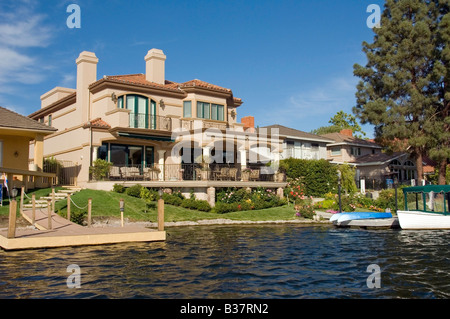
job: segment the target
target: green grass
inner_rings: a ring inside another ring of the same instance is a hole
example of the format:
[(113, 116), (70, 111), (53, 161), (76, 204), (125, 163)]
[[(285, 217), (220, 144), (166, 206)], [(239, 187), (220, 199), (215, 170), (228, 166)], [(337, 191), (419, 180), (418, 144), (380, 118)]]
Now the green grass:
[[(149, 205), (142, 199), (118, 193), (94, 190), (82, 190), (72, 196), (72, 201), (81, 207), (87, 206), (88, 198), (92, 198), (92, 217), (111, 217), (120, 218), (119, 202), (122, 197), (125, 204), (124, 217), (136, 221), (149, 221), (156, 222), (157, 218), (157, 206), (155, 201)], [(232, 212), (225, 214), (219, 214), (211, 212), (203, 212), (165, 204), (165, 222), (188, 221), (196, 221), (204, 219), (214, 219), (223, 218), (235, 220), (249, 220), (254, 221), (277, 220), (284, 220), (295, 219), (295, 213), (292, 205), (261, 210)], [(64, 216), (66, 213), (66, 201), (61, 201), (56, 204), (55, 210), (61, 212)], [(71, 209), (78, 209), (71, 206)]]
[[(71, 212), (78, 212), (82, 211), (87, 212), (87, 207), (88, 199), (92, 198), (92, 220), (106, 218), (120, 218), (119, 202), (123, 197), (125, 205), (124, 217), (132, 221), (144, 221), (157, 222), (157, 206), (156, 201), (148, 204), (142, 199), (114, 192), (86, 189), (72, 195), (72, 201), (82, 209), (77, 208), (73, 203), (71, 206)], [(190, 221), (195, 221), (207, 219), (223, 219), (240, 220), (259, 221), (282, 220), (291, 220), (296, 219), (294, 210), (292, 205), (258, 210), (232, 212), (224, 214), (219, 214), (211, 212), (203, 212), (165, 204), (165, 222)], [(63, 216), (66, 216), (67, 210), (67, 200), (61, 200), (55, 203), (55, 211)], [(51, 192), (51, 188), (28, 191), (27, 195), (31, 197), (32, 192), (36, 194), (36, 198), (47, 195)], [(9, 206), (6, 200), (6, 206), (0, 207), (0, 215), (8, 216)]]

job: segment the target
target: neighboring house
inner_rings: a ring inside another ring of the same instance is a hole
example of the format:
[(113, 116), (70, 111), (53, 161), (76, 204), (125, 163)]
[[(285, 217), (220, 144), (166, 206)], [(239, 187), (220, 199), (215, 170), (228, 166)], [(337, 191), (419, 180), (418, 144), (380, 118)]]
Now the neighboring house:
[(321, 135), (324, 137), (332, 139), (334, 142), (327, 145), (327, 154), (330, 161), (337, 164), (347, 163), (356, 167), (356, 180), (364, 179), (373, 181), (377, 183), (384, 183), (388, 180), (392, 180), (396, 178), (399, 182), (406, 182), (417, 177), (416, 168), (414, 162), (410, 159), (408, 154), (404, 153), (394, 153), (389, 155), (382, 152), (382, 147), (370, 140), (365, 140), (354, 137), (350, 129), (339, 132)]
[[(173, 82), (165, 79), (165, 64), (166, 56), (161, 50), (151, 49), (145, 57), (146, 74), (111, 75), (97, 79), (97, 58), (93, 52), (82, 52), (76, 60), (77, 68), (77, 88), (73, 89), (57, 87), (41, 96), (41, 109), (28, 116), (33, 119), (55, 127), (59, 130), (45, 139), (45, 157), (53, 157), (59, 160), (71, 161), (79, 166), (78, 183), (82, 186), (90, 181), (89, 169), (96, 159), (105, 159), (113, 164), (109, 177), (116, 180), (173, 181), (201, 180), (198, 161), (198, 154), (214, 158), (217, 165), (209, 165), (210, 173), (204, 174), (208, 180), (240, 180), (241, 169), (246, 167), (248, 150), (244, 139), (240, 142), (235, 139), (227, 142), (212, 139), (208, 142), (196, 139), (194, 132), (207, 132), (244, 134), (244, 124), (237, 122), (237, 109), (243, 103), (241, 99), (234, 97), (231, 89), (225, 88), (196, 79), (185, 82)], [(184, 133), (194, 137), (188, 141), (181, 152), (174, 152), (175, 146)], [(227, 143), (233, 144), (229, 151), (216, 152)], [(220, 165), (230, 167), (230, 172), (221, 169)]]
[(301, 159), (327, 159), (327, 144), (332, 142), (334, 140), (317, 135), (304, 132), (299, 130), (276, 124), (274, 125), (260, 127), (259, 129), (273, 130), (277, 128), (282, 144), (283, 153), (280, 155), (280, 159), (294, 158)]
[[(43, 165), (43, 147), (44, 137), (54, 133), (56, 129), (14, 112), (6, 108), (0, 107), (0, 177), (5, 173), (11, 186), (21, 186), (23, 181), (28, 187), (40, 186), (40, 182), (36, 185), (28, 183), (34, 183), (34, 180), (28, 180), (28, 176), (45, 177), (50, 177), (54, 175), (42, 173)], [(35, 165), (32, 165), (32, 170), (29, 170), (29, 160), (30, 156), (33, 160)], [(33, 153), (29, 152), (30, 146), (30, 142), (33, 146)], [(3, 185), (3, 179), (0, 184)]]

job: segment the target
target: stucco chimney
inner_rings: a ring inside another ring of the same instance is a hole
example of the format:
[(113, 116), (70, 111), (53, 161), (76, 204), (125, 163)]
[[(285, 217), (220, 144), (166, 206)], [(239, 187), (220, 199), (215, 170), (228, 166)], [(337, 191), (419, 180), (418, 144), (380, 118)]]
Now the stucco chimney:
[(164, 55), (163, 51), (159, 49), (150, 49), (145, 57), (146, 65), (146, 80), (152, 82), (160, 84), (165, 84), (165, 65), (166, 55)]
[(352, 129), (343, 129), (340, 131), (340, 135), (341, 134), (351, 137), (353, 136), (353, 132)]
[(94, 52), (83, 51), (76, 60), (77, 66), (77, 77), (76, 92), (77, 108), (81, 113), (81, 119), (83, 123), (89, 120), (89, 95), (90, 93), (88, 88), (90, 84), (97, 80), (97, 67), (98, 59)]

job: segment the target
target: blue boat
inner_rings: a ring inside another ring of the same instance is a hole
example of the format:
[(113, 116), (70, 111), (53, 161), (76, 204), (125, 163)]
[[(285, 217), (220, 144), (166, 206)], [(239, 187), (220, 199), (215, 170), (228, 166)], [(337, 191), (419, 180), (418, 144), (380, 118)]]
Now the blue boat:
[(340, 223), (351, 220), (373, 219), (375, 219), (392, 218), (392, 214), (389, 212), (345, 212), (341, 213), (338, 213), (333, 215), (330, 219), (331, 222)]

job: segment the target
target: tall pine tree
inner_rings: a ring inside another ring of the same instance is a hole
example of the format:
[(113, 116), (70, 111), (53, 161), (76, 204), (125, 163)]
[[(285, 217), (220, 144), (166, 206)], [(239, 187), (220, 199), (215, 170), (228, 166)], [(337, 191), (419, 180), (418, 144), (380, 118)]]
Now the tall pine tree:
[(403, 145), (402, 151), (407, 151), (415, 158), (419, 183), (423, 178), (423, 155), (427, 153), (434, 141), (429, 134), (433, 118), (437, 118), (437, 92), (439, 85), (436, 79), (444, 77), (443, 68), (437, 67), (436, 59), (439, 54), (438, 43), (440, 24), (442, 20), (443, 6), (449, 0), (387, 0), (382, 14), (381, 27), (373, 30), (375, 34), (373, 43), (363, 42), (363, 50), (366, 54), (368, 62), (365, 67), (355, 64), (353, 73), (361, 79), (357, 87), (357, 104), (353, 110), (363, 124), (368, 123), (375, 125), (375, 134), (377, 141), (386, 146)]
[(448, 0), (439, 0), (436, 9), (437, 10), (438, 22), (435, 40), (435, 53), (434, 76), (436, 100), (434, 104), (435, 108), (434, 113), (426, 124), (425, 129), (429, 137), (431, 146), (429, 153), (430, 157), (438, 163), (438, 184), (445, 184), (446, 180), (446, 172), (450, 157), (450, 62), (450, 8)]

